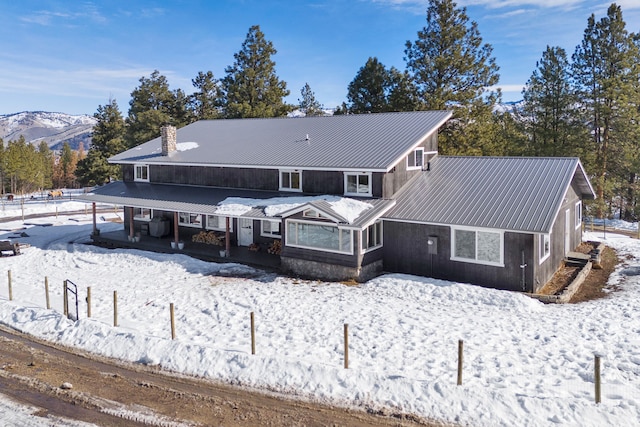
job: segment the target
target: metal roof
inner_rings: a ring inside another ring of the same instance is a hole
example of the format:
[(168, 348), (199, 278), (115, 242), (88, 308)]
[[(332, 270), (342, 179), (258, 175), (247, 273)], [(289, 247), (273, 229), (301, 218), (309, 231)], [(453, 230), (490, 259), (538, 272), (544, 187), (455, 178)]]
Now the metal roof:
[[(308, 195), (300, 193), (248, 190), (242, 189), (184, 186), (165, 184), (155, 184), (144, 182), (127, 182), (117, 181), (97, 188), (94, 192), (80, 195), (76, 198), (82, 201), (153, 209), (176, 212), (188, 212), (209, 215), (220, 214), (217, 210), (219, 203), (230, 197), (253, 199), (264, 199), (267, 206), (269, 198), (297, 198)], [(321, 207), (342, 222), (348, 224), (350, 228), (359, 228), (367, 226), (386, 212), (395, 204), (395, 200), (387, 199), (359, 199), (373, 206), (365, 210), (351, 223), (334, 212), (330, 204), (323, 200), (315, 200), (307, 203), (303, 206)], [(263, 208), (255, 206), (239, 216), (244, 218), (267, 219)]]
[(491, 157), (460, 157), (436, 156), (430, 163), (430, 170), (418, 174), (394, 196), (398, 204), (384, 217), (389, 219), (424, 223), (478, 227), (514, 231), (545, 233), (550, 232), (567, 190), (573, 181), (582, 198), (591, 199), (596, 196), (578, 158)]
[(162, 155), (160, 137), (144, 143), (110, 158), (110, 163), (125, 164), (134, 163), (200, 165), (235, 167), (364, 170), (387, 171), (429, 136), (435, 132), (452, 116), (450, 111), (421, 111), (410, 112), (346, 115), (322, 117), (254, 119), (224, 119), (199, 121), (177, 130), (178, 150), (166, 156)]

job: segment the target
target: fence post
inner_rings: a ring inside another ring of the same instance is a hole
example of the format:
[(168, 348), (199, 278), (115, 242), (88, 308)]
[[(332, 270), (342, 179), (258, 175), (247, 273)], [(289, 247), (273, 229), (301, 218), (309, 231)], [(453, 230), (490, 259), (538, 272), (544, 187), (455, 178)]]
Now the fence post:
[(252, 355), (255, 355), (255, 325), (254, 312), (251, 312), (250, 315), (251, 335), (251, 351)]
[(63, 285), (63, 310), (65, 317), (68, 317), (68, 303), (67, 284), (67, 280), (64, 280)]
[(344, 368), (348, 370), (349, 364), (349, 354), (348, 333), (348, 325), (346, 322), (344, 325)]
[(601, 391), (600, 364), (601, 356), (595, 354), (594, 367), (594, 372), (595, 394), (595, 403), (597, 404), (601, 403)]
[(174, 340), (176, 336), (175, 329), (174, 310), (174, 303), (170, 303), (170, 312), (171, 330), (171, 334), (172, 340)]
[(50, 309), (50, 304), (49, 287), (48, 278), (49, 277), (45, 276), (45, 285), (46, 303), (46, 308), (49, 309)]
[(114, 315), (114, 327), (117, 327), (118, 325), (118, 318), (117, 299), (117, 291), (114, 291), (113, 294)]
[(91, 316), (91, 286), (87, 287), (87, 296), (86, 300), (87, 304), (87, 318), (90, 318)]
[(11, 270), (8, 270), (8, 285), (9, 301), (12, 301), (13, 297), (12, 296), (12, 285)]
[(462, 380), (463, 358), (463, 340), (459, 340), (458, 343), (458, 360), (457, 381), (457, 385), (462, 385)]

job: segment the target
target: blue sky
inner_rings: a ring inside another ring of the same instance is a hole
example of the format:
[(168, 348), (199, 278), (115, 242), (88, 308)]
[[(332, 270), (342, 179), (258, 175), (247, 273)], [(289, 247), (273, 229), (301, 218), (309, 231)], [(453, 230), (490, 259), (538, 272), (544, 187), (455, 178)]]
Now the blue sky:
[[(317, 99), (327, 107), (334, 107), (346, 100), (347, 86), (369, 57), (375, 56), (387, 67), (405, 68), (404, 53), (406, 40), (415, 41), (417, 33), (425, 24), (427, 2), (415, 0), (211, 0), (120, 1), (21, 0), (1, 2), (0, 12), (0, 114), (39, 110), (91, 115), (111, 97), (116, 99), (123, 114), (127, 114), (131, 91), (139, 84), (139, 79), (156, 69), (166, 76), (172, 89), (181, 88), (188, 93), (194, 92), (190, 81), (201, 71), (212, 71), (217, 78), (223, 77), (225, 68), (233, 63), (233, 54), (239, 51), (250, 26), (258, 24), (278, 52), (274, 57), (277, 73), (291, 92), (287, 102), (297, 103), (301, 88), (308, 82)], [(465, 6), (470, 19), (476, 21), (484, 41), (491, 44), (499, 69), (504, 101), (520, 100), (522, 87), (530, 76), (547, 45), (563, 47), (570, 56), (581, 40), (589, 17), (593, 12), (598, 20), (604, 16), (611, 2), (596, 0), (457, 0), (458, 7)], [(640, 32), (640, 0), (617, 1), (622, 8), (628, 31)]]

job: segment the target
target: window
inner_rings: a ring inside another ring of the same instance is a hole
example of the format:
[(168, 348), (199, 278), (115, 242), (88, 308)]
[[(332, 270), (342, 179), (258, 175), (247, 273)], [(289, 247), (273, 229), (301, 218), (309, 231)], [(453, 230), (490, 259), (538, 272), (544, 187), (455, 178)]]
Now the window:
[(291, 246), (338, 253), (353, 254), (352, 235), (352, 230), (339, 229), (336, 225), (330, 224), (316, 224), (292, 220), (288, 220), (287, 224), (286, 245)]
[(550, 234), (540, 234), (539, 237), (539, 255), (540, 263), (541, 263), (549, 257), (551, 248), (550, 243)]
[[(226, 217), (218, 215), (206, 215), (206, 229), (221, 231), (226, 231)], [(229, 224), (230, 232), (233, 232), (233, 222), (230, 218)]]
[(137, 181), (149, 181), (148, 170), (148, 165), (135, 165), (134, 168), (134, 180)]
[(582, 202), (580, 201), (576, 203), (575, 208), (575, 227), (576, 229), (580, 227), (582, 223)]
[(301, 172), (297, 170), (280, 170), (280, 191), (302, 191), (301, 178)]
[(499, 266), (503, 266), (503, 233), (495, 231), (485, 231), (466, 229), (452, 229), (452, 259), (462, 261), (479, 263)]
[(361, 245), (363, 252), (367, 250), (377, 248), (382, 246), (382, 222), (378, 221), (370, 226), (366, 229), (361, 232)]
[(345, 173), (344, 178), (344, 195), (363, 196), (372, 196), (371, 183), (371, 173)]
[(281, 238), (281, 229), (280, 231), (281, 221), (265, 220), (261, 220), (261, 235), (265, 237), (270, 237)]
[(424, 148), (421, 147), (417, 148), (411, 153), (407, 157), (407, 170), (411, 170), (422, 169), (424, 162)]
[(179, 212), (178, 215), (178, 221), (179, 225), (194, 227), (202, 227), (202, 215), (193, 213)]
[(150, 221), (153, 216), (153, 212), (151, 209), (145, 208), (133, 208), (134, 220), (143, 221)]

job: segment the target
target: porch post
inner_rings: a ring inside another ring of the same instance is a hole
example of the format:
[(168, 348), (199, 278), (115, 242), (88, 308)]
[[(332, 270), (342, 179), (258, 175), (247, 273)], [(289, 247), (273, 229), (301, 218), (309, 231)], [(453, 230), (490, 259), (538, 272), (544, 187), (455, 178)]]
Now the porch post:
[(230, 254), (230, 217), (227, 216), (226, 219), (225, 241), (225, 248), (226, 254), (224, 255), (229, 256)]
[(96, 203), (94, 202), (92, 202), (92, 211), (93, 229), (93, 234), (94, 236), (97, 235), (97, 231), (96, 212)]
[(134, 236), (134, 209), (133, 207), (129, 207), (129, 228), (130, 226), (129, 236), (132, 237)]
[(178, 212), (174, 212), (174, 240), (177, 246), (179, 239), (179, 231), (178, 226), (179, 222), (178, 218)]

